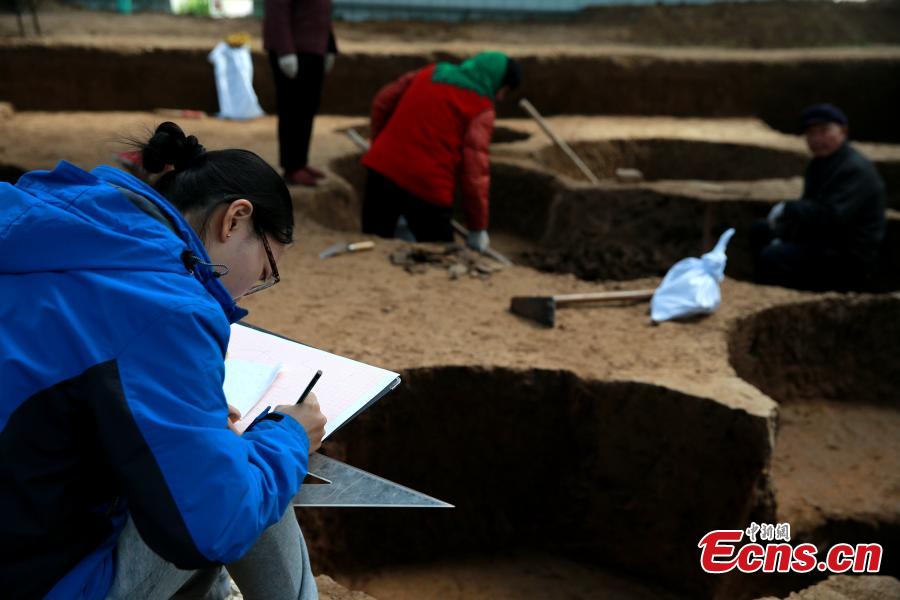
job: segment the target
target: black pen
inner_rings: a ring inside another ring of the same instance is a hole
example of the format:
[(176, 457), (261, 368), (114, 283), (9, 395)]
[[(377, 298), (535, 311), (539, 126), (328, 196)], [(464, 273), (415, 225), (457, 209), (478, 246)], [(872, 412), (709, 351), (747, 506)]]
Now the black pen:
[(322, 375), (322, 371), (318, 370), (296, 403), (298, 405), (302, 403), (310, 393), (315, 385)]

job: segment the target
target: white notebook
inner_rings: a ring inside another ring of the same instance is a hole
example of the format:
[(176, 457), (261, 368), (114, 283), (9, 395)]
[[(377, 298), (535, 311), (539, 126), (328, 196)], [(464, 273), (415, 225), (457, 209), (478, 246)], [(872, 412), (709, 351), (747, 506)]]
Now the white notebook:
[[(229, 403), (241, 410), (242, 418), (236, 425), (241, 432), (267, 407), (294, 404), (318, 370), (324, 372), (313, 390), (327, 419), (324, 440), (343, 425), (399, 384), (401, 377), (396, 373), (310, 347), (259, 329), (241, 324), (233, 324), (226, 359), (226, 386), (228, 382), (228, 366), (230, 362), (236, 375), (244, 374), (248, 381), (232, 384), (234, 389), (240, 389), (243, 395), (238, 401), (251, 406), (245, 411), (229, 399)], [(272, 372), (276, 373), (264, 393), (253, 403), (246, 399), (253, 395), (252, 390)]]
[(271, 365), (232, 358), (225, 358), (225, 378), (223, 389), (228, 403), (239, 410), (242, 415), (247, 414), (261, 399), (271, 386), (279, 372), (281, 368), (280, 364)]

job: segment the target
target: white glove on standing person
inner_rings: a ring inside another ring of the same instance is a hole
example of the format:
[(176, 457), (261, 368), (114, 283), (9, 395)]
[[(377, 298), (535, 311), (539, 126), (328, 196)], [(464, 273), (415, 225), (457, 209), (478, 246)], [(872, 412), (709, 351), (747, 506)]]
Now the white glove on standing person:
[(324, 62), (324, 71), (326, 74), (330, 73), (334, 66), (336, 55), (330, 52), (325, 55)]
[(782, 215), (785, 207), (785, 202), (778, 202), (770, 211), (767, 217), (768, 224), (771, 229), (775, 230)]
[(299, 67), (297, 54), (287, 54), (289, 55), (279, 56), (278, 61), (279, 67), (285, 76), (290, 79), (294, 79), (297, 75)]
[(466, 243), (468, 247), (482, 253), (486, 251), (490, 243), (488, 234), (486, 230), (481, 230), (477, 231), (470, 231), (468, 234)]

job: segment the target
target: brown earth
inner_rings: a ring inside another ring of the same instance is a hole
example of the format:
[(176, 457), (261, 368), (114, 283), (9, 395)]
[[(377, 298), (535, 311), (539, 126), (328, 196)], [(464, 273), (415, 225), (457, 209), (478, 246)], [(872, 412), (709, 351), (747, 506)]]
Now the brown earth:
[[(703, 46), (753, 48), (864, 46), (900, 43), (900, 3), (882, 0), (862, 3), (837, 3), (816, 1), (799, 3), (780, 2), (724, 3), (708, 6), (665, 6), (593, 7), (576, 16), (547, 22), (489, 22), (469, 23), (405, 22), (335, 23), (336, 36), (345, 43), (426, 44), (454, 42), (467, 43), (489, 40), (506, 45), (598, 45), (621, 44), (653, 46)], [(42, 1), (38, 10), (43, 35), (89, 38), (97, 35), (109, 40), (141, 41), (143, 37), (186, 38), (211, 43), (232, 32), (247, 31), (257, 35), (260, 21), (253, 18), (227, 20), (187, 17), (174, 18), (168, 15), (147, 13), (131, 16), (85, 10), (50, 1)], [(14, 15), (4, 13), (0, 18), (0, 37), (17, 37), (19, 30)]]
[[(597, 12), (599, 17), (564, 24), (342, 24), (337, 28), (343, 51), (324, 88), (323, 113), (367, 115), (371, 97), (381, 86), (402, 73), (435, 60), (457, 60), (481, 49), (503, 49), (522, 61), (526, 76), (521, 92), (546, 114), (599, 114), (697, 116), (755, 116), (784, 131), (795, 131), (797, 115), (804, 106), (827, 99), (842, 106), (850, 115), (858, 139), (900, 141), (896, 120), (885, 118), (900, 101), (900, 55), (897, 48), (897, 1), (856, 6), (825, 3), (764, 5), (748, 4), (708, 7), (652, 7)], [(225, 33), (242, 29), (258, 35), (258, 20), (216, 21), (160, 15), (127, 16), (54, 8), (43, 15), (47, 36), (19, 39), (13, 16), (0, 16), (0, 96), (27, 110), (146, 110), (170, 106), (216, 112), (217, 102), (207, 53)], [(274, 92), (267, 60), (256, 41), (254, 56), (256, 89), (265, 110), (274, 109)], [(504, 118), (522, 114), (512, 102), (498, 108)], [(725, 39), (733, 39), (735, 45), (761, 49), (722, 48)], [(803, 13), (802, 29), (792, 19)]]
[(320, 575), (316, 577), (316, 582), (320, 600), (375, 600), (372, 596), (360, 591), (348, 589), (342, 586), (326, 575)]
[[(832, 576), (825, 581), (796, 593), (792, 593), (783, 600), (897, 600), (900, 596), (900, 583), (897, 579), (890, 577), (871, 576), (865, 577), (841, 576)], [(758, 599), (761, 600), (777, 600), (771, 597)]]
[[(453, 502), (460, 508), (445, 513), (300, 510), (318, 572), (328, 572), (349, 587), (388, 597), (502, 597), (533, 588), (537, 597), (588, 597), (599, 589), (637, 599), (664, 593), (694, 597), (745, 598), (753, 591), (785, 592), (795, 588), (778, 581), (750, 587), (741, 578), (729, 588), (698, 571), (695, 543), (706, 530), (804, 516), (789, 506), (817, 506), (832, 520), (845, 513), (864, 526), (849, 493), (812, 493), (833, 479), (806, 449), (824, 419), (802, 423), (788, 408), (798, 381), (832, 382), (813, 397), (839, 401), (848, 389), (880, 390), (896, 398), (897, 336), (884, 328), (900, 298), (808, 294), (725, 279), (722, 309), (706, 319), (650, 326), (645, 303), (560, 310), (556, 329), (544, 329), (507, 313), (510, 296), (653, 286), (654, 276), (592, 282), (515, 265), (483, 279), (466, 277), (452, 280), (441, 269), (413, 275), (389, 263), (389, 255), (403, 243), (378, 239), (372, 252), (320, 261), (317, 252), (338, 240), (353, 241), (367, 237), (311, 220), (346, 224), (359, 204), (353, 185), (334, 176), (320, 191), (293, 189), (298, 220), (297, 245), (280, 260), (283, 282), (265, 294), (247, 299), (251, 322), (321, 348), (399, 371), (405, 384), (336, 435), (324, 451), (360, 467)], [(85, 167), (107, 161), (121, 135), (136, 135), (161, 119), (153, 114), (19, 113), (4, 119), (0, 162), (28, 169), (51, 166), (61, 155)], [(748, 138), (796, 148), (800, 141), (767, 130), (757, 122), (721, 121), (556, 119), (558, 129), (577, 128), (588, 140), (597, 128), (617, 129), (618, 138), (679, 132), (686, 138), (708, 129), (714, 139)], [(207, 119), (181, 123), (208, 147), (247, 147), (275, 162), (274, 120), (267, 118), (240, 124)], [(852, 481), (875, 491), (872, 480), (897, 471), (898, 453), (885, 451), (875, 460), (872, 445), (849, 443), (870, 429), (888, 437), (893, 420), (874, 425), (855, 419), (840, 448), (856, 448), (847, 459), (872, 463)], [(360, 120), (327, 116), (318, 120), (312, 160), (347, 170), (356, 149), (338, 131)], [(516, 219), (512, 192), (496, 202), (497, 216), (511, 231), (495, 237), (499, 249), (512, 253), (541, 219)], [(498, 164), (516, 174), (544, 144), (530, 139), (494, 147)], [(542, 211), (534, 182), (557, 178), (551, 171), (536, 171), (533, 177), (509, 177), (504, 185), (526, 185), (532, 190), (517, 214)], [(778, 347), (770, 353), (759, 351), (761, 339), (773, 347), (780, 331), (795, 320), (798, 328), (786, 341), (808, 340), (805, 353)], [(872, 514), (881, 528), (891, 523), (892, 488), (885, 482)], [(836, 311), (848, 318), (824, 322), (837, 338), (817, 338), (815, 324)], [(817, 301), (808, 320), (790, 318), (798, 301)], [(779, 475), (801, 465), (816, 484)], [(786, 418), (775, 443), (777, 402), (783, 402)], [(504, 126), (535, 133), (532, 124), (504, 121)], [(687, 242), (699, 247), (702, 232), (692, 227)], [(845, 348), (831, 340), (856, 339), (858, 344)], [(846, 419), (824, 420), (831, 432)], [(855, 529), (879, 537), (884, 531), (869, 527)], [(573, 185), (574, 194), (591, 194), (589, 187)], [(874, 147), (884, 157), (895, 152), (891, 147)], [(878, 334), (879, 346), (865, 344)]]
[[(821, 550), (839, 542), (862, 543), (877, 536), (888, 547), (900, 546), (900, 478), (892, 457), (900, 456), (900, 417), (896, 394), (900, 379), (893, 365), (893, 351), (886, 348), (897, 334), (896, 303), (887, 298), (797, 304), (770, 309), (743, 320), (732, 330), (730, 343), (731, 361), (737, 373), (780, 403), (778, 433), (772, 460), (772, 481), (776, 496), (778, 521), (791, 523), (793, 536), (813, 541)], [(885, 553), (882, 572), (896, 574), (900, 569), (897, 557)]]

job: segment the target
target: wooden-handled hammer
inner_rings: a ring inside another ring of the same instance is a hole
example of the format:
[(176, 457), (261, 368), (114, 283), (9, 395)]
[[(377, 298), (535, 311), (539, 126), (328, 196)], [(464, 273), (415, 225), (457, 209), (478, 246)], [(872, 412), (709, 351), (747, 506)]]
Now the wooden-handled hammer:
[(569, 294), (549, 296), (520, 296), (511, 298), (510, 311), (515, 314), (535, 321), (548, 327), (554, 327), (557, 306), (563, 306), (586, 303), (649, 300), (653, 295), (656, 289), (646, 289), (642, 290), (615, 291)]

